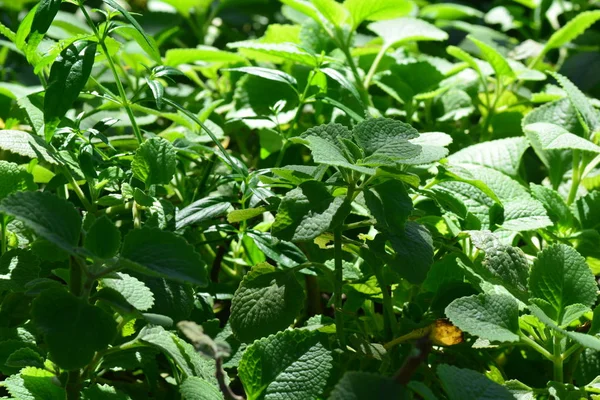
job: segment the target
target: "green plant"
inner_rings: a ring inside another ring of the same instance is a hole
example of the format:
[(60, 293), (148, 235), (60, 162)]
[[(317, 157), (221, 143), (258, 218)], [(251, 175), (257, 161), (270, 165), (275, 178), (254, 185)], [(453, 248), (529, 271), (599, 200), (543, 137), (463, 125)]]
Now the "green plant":
[(600, 272), (599, 80), (577, 65), (597, 63), (598, 1), (502, 1), (476, 6), (412, 0), (148, 1), (40, 0), (1, 3), (0, 22), (0, 262), (0, 396), (17, 399), (288, 399), (359, 399), (382, 398), (433, 399), (598, 398), (600, 337), (597, 276)]

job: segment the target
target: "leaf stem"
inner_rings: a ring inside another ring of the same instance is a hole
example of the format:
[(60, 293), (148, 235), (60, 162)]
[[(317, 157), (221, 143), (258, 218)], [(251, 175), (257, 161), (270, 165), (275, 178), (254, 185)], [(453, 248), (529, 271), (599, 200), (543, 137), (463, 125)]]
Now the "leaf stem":
[(383, 45), (380, 50), (377, 54), (365, 78), (363, 85), (367, 91), (373, 78), (381, 61), (388, 49), (388, 46)]
[(539, 344), (524, 334), (522, 332), (520, 335), (520, 340), (535, 350), (543, 356), (549, 360), (554, 360), (554, 356), (547, 350)]
[(342, 243), (342, 230), (340, 226), (334, 230), (334, 254), (335, 268), (334, 291), (334, 306), (336, 330), (340, 346), (345, 350), (346, 344), (344, 330), (344, 318), (342, 310), (342, 299), (343, 277)]
[(104, 38), (99, 32), (97, 27), (94, 23), (83, 4), (83, 2), (80, 3), (80, 8), (86, 20), (91, 27), (98, 40), (99, 43), (106, 56), (110, 68), (113, 74), (118, 91), (121, 98), (121, 102), (126, 111), (130, 120), (135, 137), (139, 144), (143, 143), (144, 140), (132, 110), (124, 88), (120, 80), (119, 74), (106, 46)]
[(389, 340), (397, 334), (397, 322), (393, 307), (392, 298), (389, 289), (390, 289), (388, 285), (386, 285), (383, 275), (382, 266), (380, 265), (373, 265), (373, 269), (379, 286), (381, 289), (383, 298), (384, 320), (384, 329), (385, 339)]
[(571, 187), (569, 192), (567, 201), (567, 205), (571, 205), (575, 199), (577, 194), (581, 178), (580, 163), (580, 151), (575, 149), (574, 149), (572, 153), (572, 176)]

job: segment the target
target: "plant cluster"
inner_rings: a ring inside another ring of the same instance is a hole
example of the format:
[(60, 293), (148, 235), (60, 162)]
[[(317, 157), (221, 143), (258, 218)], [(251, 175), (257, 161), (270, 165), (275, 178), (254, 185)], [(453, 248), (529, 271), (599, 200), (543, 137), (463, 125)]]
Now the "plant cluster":
[(600, 2), (592, 0), (499, 0), (468, 5), (420, 0), (156, 0), (123, 2), (119, 0), (0, 0), (0, 398), (23, 400), (50, 399), (307, 399), (600, 399), (600, 311), (596, 275), (600, 275), (600, 113), (599, 38)]

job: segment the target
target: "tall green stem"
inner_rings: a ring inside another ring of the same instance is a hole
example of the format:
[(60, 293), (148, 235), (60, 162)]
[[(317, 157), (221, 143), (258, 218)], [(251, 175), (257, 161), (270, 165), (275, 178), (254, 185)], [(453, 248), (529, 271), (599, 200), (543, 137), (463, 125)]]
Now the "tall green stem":
[(82, 2), (80, 4), (80, 8), (86, 20), (93, 30), (103, 51), (105, 54), (110, 68), (113, 74), (118, 91), (121, 98), (122, 104), (126, 111), (130, 120), (135, 137), (139, 144), (143, 143), (144, 140), (132, 110), (124, 88), (120, 80), (120, 77), (116, 67), (110, 55), (107, 47), (105, 43), (104, 38), (100, 33), (98, 29), (89, 15)]
[(380, 63), (383, 57), (387, 51), (388, 47), (384, 45), (377, 54), (368, 72), (363, 84), (365, 88), (367, 91), (369, 87), (374, 75), (375, 74)]
[(561, 339), (559, 335), (555, 335), (553, 339), (553, 363), (554, 381), (562, 383), (563, 381), (563, 361), (562, 352)]
[(397, 331), (396, 326), (396, 317), (393, 308), (392, 298), (389, 291), (389, 287), (385, 283), (383, 276), (381, 264), (373, 267), (378, 284), (382, 291), (383, 298), (384, 318), (384, 323), (385, 339), (389, 340), (396, 335)]
[(344, 330), (344, 318), (342, 308), (343, 269), (342, 250), (342, 229), (340, 227), (335, 229), (334, 234), (334, 247), (335, 267), (334, 290), (334, 305), (335, 315), (336, 331), (340, 345), (345, 350), (346, 344)]
[(81, 376), (79, 370), (75, 370), (70, 372), (69, 370), (66, 384), (67, 400), (80, 400), (80, 380)]
[(5, 215), (0, 215), (0, 255), (2, 255), (6, 253), (8, 245), (7, 231), (8, 219)]
[(567, 204), (571, 205), (575, 199), (577, 194), (581, 178), (580, 163), (580, 154), (579, 150), (573, 150), (572, 155), (573, 158), (572, 163), (572, 178), (571, 187), (568, 195)]

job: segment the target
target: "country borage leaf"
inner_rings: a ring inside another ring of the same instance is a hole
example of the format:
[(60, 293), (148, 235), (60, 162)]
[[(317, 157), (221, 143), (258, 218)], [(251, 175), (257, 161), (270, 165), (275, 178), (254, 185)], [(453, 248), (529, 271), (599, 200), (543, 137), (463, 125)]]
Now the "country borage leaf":
[(504, 79), (502, 78), (512, 79), (517, 78), (512, 68), (506, 59), (496, 50), (487, 44), (479, 40), (472, 36), (467, 37), (478, 47), (481, 53), (482, 58), (488, 62), (492, 67), (496, 75), (497, 79)]
[(37, 192), (17, 192), (5, 198), (0, 203), (0, 212), (17, 218), (38, 235), (68, 252), (73, 252), (78, 245), (81, 228), (81, 217), (73, 205), (68, 201), (47, 193)]
[(303, 306), (304, 300), (304, 292), (292, 271), (278, 270), (266, 263), (255, 265), (244, 277), (233, 297), (231, 307), (231, 315), (229, 320), (234, 336), (242, 342), (247, 343), (284, 329), (292, 323)]
[(77, 98), (87, 82), (90, 76), (94, 61), (96, 51), (97, 43), (89, 41), (78, 41), (64, 49), (52, 65), (45, 94), (44, 105), (45, 139), (48, 143), (52, 138), (56, 127)]
[(101, 281), (103, 287), (107, 287), (115, 290), (124, 296), (127, 302), (140, 311), (146, 311), (152, 308), (154, 304), (154, 295), (150, 289), (141, 281), (125, 273), (118, 273), (113, 277), (103, 278)]
[(529, 284), (528, 282), (530, 296), (535, 299), (535, 304), (543, 309), (544, 313), (562, 326), (566, 308), (575, 304), (582, 304), (588, 307), (593, 305), (597, 297), (597, 286), (594, 277), (585, 260), (574, 248), (563, 244), (555, 244), (545, 248), (539, 253), (530, 273)]
[(341, 197), (333, 197), (322, 182), (308, 181), (287, 193), (282, 200), (272, 227), (272, 235), (285, 241), (299, 242), (312, 240), (321, 234), (338, 226), (350, 212), (350, 205)]
[(568, 78), (558, 73), (552, 73), (552, 75), (559, 83), (566, 93), (573, 106), (577, 111), (579, 119), (586, 133), (593, 133), (600, 129), (600, 112), (593, 107), (588, 99), (579, 88), (572, 83)]
[(390, 20), (374, 22), (368, 25), (368, 29), (375, 33), (383, 39), (384, 43), (384, 47), (388, 48), (392, 46), (401, 44), (412, 41), (442, 41), (448, 39), (448, 34), (428, 22), (414, 18), (405, 17)]
[(468, 369), (462, 369), (446, 364), (442, 364), (437, 367), (437, 373), (445, 390), (449, 400), (462, 400), (466, 399), (481, 400), (491, 399), (498, 400), (514, 400), (515, 398), (508, 390), (508, 389), (493, 381), (484, 375), (475, 371)]
[(33, 176), (28, 172), (14, 163), (2, 160), (0, 160), (0, 200), (12, 193), (18, 191), (35, 190), (37, 187), (33, 180)]
[[(228, 43), (228, 47), (232, 49), (236, 49), (249, 58), (254, 58), (253, 54), (264, 54), (277, 57), (283, 60), (291, 61), (306, 65), (313, 67), (317, 67), (321, 58), (304, 50), (297, 45), (292, 43), (264, 43), (253, 41), (246, 41), (242, 42), (238, 42)], [(324, 57), (323, 61), (331, 62), (334, 61), (331, 57)]]
[(201, 259), (199, 254), (182, 238), (172, 233), (152, 228), (133, 229), (125, 236), (121, 253), (121, 262), (127, 267), (152, 276), (159, 276), (169, 279), (186, 283), (191, 283), (201, 286), (206, 286), (208, 281), (207, 276), (206, 265)]
[(177, 160), (175, 150), (171, 143), (165, 139), (158, 137), (154, 137), (145, 141), (137, 150), (134, 156), (131, 166), (132, 171), (135, 177), (144, 182), (147, 186), (155, 184), (168, 184), (175, 173)]
[(402, 17), (409, 14), (414, 9), (414, 4), (408, 0), (374, 0), (370, 1), (356, 0), (345, 0), (343, 4), (346, 9), (348, 9), (352, 17), (353, 24), (353, 29), (356, 29), (362, 22), (367, 21), (387, 20)]
[(116, 323), (110, 314), (100, 308), (90, 304), (86, 301), (76, 297), (60, 288), (43, 291), (32, 303), (32, 320), (36, 327), (44, 336), (45, 342), (49, 349), (51, 358), (57, 365), (66, 370), (75, 370), (83, 367), (90, 363), (95, 353), (106, 348), (116, 336)]
[(506, 295), (490, 294), (480, 294), (467, 297), (458, 298), (449, 304), (445, 309), (445, 313), (452, 323), (463, 331), (479, 337), (479, 338), (495, 342), (515, 342), (519, 341), (519, 310), (517, 301), (511, 297)]
[(539, 122), (524, 126), (525, 133), (529, 136), (535, 135), (535, 141), (540, 144), (543, 150), (579, 150), (600, 153), (600, 146), (586, 139), (569, 132), (560, 126), (549, 123)]
[(261, 77), (267, 79), (276, 81), (284, 83), (296, 90), (297, 83), (296, 79), (292, 76), (282, 71), (277, 70), (268, 68), (260, 67), (240, 67), (236, 68), (231, 68), (223, 69), (223, 71), (229, 71), (240, 72)]
[(257, 341), (247, 348), (239, 364), (239, 376), (249, 399), (270, 398), (276, 399), (290, 397), (301, 399), (318, 398), (322, 396), (329, 377), (333, 370), (333, 358), (325, 343), (325, 339), (319, 331), (300, 330), (296, 329), (282, 332)]

